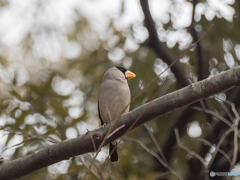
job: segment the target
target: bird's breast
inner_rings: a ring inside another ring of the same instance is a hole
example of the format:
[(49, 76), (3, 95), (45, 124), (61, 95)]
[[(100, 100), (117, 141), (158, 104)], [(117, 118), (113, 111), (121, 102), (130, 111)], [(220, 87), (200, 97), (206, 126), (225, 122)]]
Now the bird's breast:
[[(99, 108), (100, 112), (103, 122), (107, 123), (107, 122), (115, 120), (118, 116), (125, 112), (129, 112), (129, 105), (131, 97), (130, 95), (130, 91), (127, 83), (109, 82), (111, 81), (107, 82), (104, 82), (100, 87), (98, 96), (99, 102)], [(124, 112), (124, 108), (126, 108), (125, 110)]]

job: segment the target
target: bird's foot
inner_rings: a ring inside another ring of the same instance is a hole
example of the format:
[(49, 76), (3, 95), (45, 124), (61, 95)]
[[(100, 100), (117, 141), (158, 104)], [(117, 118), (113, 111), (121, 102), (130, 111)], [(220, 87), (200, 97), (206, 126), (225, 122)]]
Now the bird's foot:
[(108, 124), (105, 123), (100, 127), (103, 128)]
[(3, 157), (0, 157), (0, 166), (3, 162), (4, 164), (4, 160)]
[(127, 112), (125, 112), (120, 115), (123, 116), (127, 114)]
[(86, 130), (87, 131), (86, 134), (88, 134), (90, 132), (87, 128)]

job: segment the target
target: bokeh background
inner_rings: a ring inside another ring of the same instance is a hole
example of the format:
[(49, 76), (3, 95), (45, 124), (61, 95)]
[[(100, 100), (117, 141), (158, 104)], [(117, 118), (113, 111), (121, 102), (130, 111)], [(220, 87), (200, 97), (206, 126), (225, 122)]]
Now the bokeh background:
[[(76, 137), (96, 128), (100, 127), (97, 109), (97, 99), (98, 89), (105, 71), (115, 65), (121, 65), (134, 72), (138, 77), (129, 81), (132, 97), (149, 84), (153, 78), (165, 69), (193, 43), (214, 23), (214, 25), (198, 45), (193, 48), (179, 60), (174, 69), (168, 70), (163, 74), (137, 98), (131, 104), (131, 110), (153, 99), (164, 79), (166, 80), (156, 97), (159, 97), (205, 78), (213, 76), (238, 65), (240, 58), (240, 2), (232, 0), (151, 0), (147, 1), (131, 0), (20, 0), (0, 0), (0, 154), (6, 160), (13, 160), (48, 146), (58, 141)], [(220, 122), (205, 113), (187, 108), (158, 118), (148, 123), (150, 129), (163, 149), (169, 164), (181, 177), (187, 177), (192, 171), (191, 156), (176, 145), (173, 128), (177, 126), (180, 130), (181, 141), (190, 149), (198, 152), (203, 143), (196, 140), (200, 137), (206, 138), (211, 128)], [(137, 143), (123, 139), (118, 148), (120, 159), (118, 163), (106, 163), (102, 165), (101, 174), (106, 179), (153, 179), (168, 171), (149, 153)], [(98, 179), (87, 171), (88, 162), (95, 154), (90, 152), (88, 155), (72, 158), (39, 170), (19, 179), (81, 179), (84, 175), (86, 179)], [(137, 138), (149, 148), (157, 152), (157, 149), (146, 128), (142, 126), (127, 134), (128, 137)], [(208, 102), (208, 108), (219, 114), (224, 114), (224, 110), (219, 102), (212, 97)], [(220, 94), (219, 97), (231, 100), (238, 106), (236, 96), (240, 89), (235, 90), (230, 93)], [(104, 147), (96, 159), (97, 163), (96, 167), (100, 165), (108, 155), (108, 147)], [(216, 144), (224, 131), (225, 127), (221, 126), (209, 141)], [(208, 164), (215, 146), (209, 147), (202, 156)], [(170, 179), (177, 179), (171, 173), (164, 175)], [(93, 168), (95, 175), (100, 173)], [(156, 24), (151, 24), (151, 17)], [(152, 14), (147, 14), (148, 8)], [(231, 143), (232, 137), (227, 141)], [(200, 168), (201, 164), (195, 163)]]

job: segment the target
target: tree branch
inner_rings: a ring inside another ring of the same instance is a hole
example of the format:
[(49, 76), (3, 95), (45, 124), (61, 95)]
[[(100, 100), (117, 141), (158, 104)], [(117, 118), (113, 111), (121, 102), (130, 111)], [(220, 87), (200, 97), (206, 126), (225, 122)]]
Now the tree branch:
[[(140, 0), (140, 4), (145, 17), (145, 25), (149, 33), (148, 44), (155, 52), (158, 56), (160, 58), (165, 62), (166, 62), (168, 66), (173, 63), (175, 59), (177, 59), (176, 55), (173, 55), (173, 52), (168, 52), (170, 51), (163, 42), (160, 41), (158, 37), (158, 34), (155, 27), (155, 23), (151, 15), (148, 2), (147, 0)], [(182, 87), (186, 86), (190, 84), (184, 73), (183, 68), (182, 68), (180, 63), (178, 62), (176, 62), (171, 68), (171, 70), (175, 76), (180, 86)]]
[[(206, 64), (207, 62), (205, 58), (202, 56), (204, 56), (203, 49), (200, 41), (196, 46), (197, 51), (196, 52), (196, 57), (198, 64), (198, 70), (197, 74), (198, 76), (198, 80), (201, 80), (207, 78), (207, 72), (208, 68), (206, 68)], [(190, 32), (193, 38), (193, 42), (197, 41), (199, 38), (199, 36), (195, 28), (196, 24), (196, 22), (194, 18), (195, 14), (195, 10), (197, 3), (198, 5), (198, 0), (193, 0), (195, 1), (192, 1), (193, 8), (192, 15), (192, 22), (189, 28), (190, 30)]]
[[(212, 123), (210, 128), (205, 134), (203, 138), (207, 140), (213, 144), (217, 144), (217, 143), (225, 132), (226, 131), (227, 131), (228, 126), (222, 121), (216, 121)], [(189, 165), (192, 169), (187, 174), (185, 179), (192, 179), (195, 175), (195, 173), (199, 173), (199, 172), (203, 171), (203, 166), (201, 166), (201, 163), (194, 157), (189, 160)], [(233, 102), (238, 107), (240, 103), (239, 102), (240, 95), (239, 90), (240, 92), (239, 87), (237, 87), (225, 93), (229, 95), (227, 99)], [(198, 147), (197, 153), (203, 157), (207, 156), (206, 155), (209, 151), (210, 147), (203, 144), (200, 144), (199, 149)], [(222, 159), (220, 158), (226, 159), (226, 157), (218, 152), (217, 158), (216, 156), (214, 162), (210, 168), (210, 170), (216, 170), (214, 168), (217, 163), (218, 159)], [(228, 113), (225, 112), (225, 113), (221, 115), (224, 119), (229, 119)], [(225, 170), (229, 170), (231, 164), (227, 163), (225, 163)], [(232, 136), (228, 136), (226, 139), (227, 143), (228, 142), (232, 140)], [(203, 178), (203, 176), (199, 176), (199, 180)], [(225, 150), (226, 152), (230, 150), (229, 149)], [(220, 171), (218, 168), (219, 172), (224, 172), (222, 171), (224, 170)]]
[[(113, 134), (106, 140), (105, 145), (122, 136), (126, 133), (136, 119), (139, 119), (133, 127), (133, 129), (157, 117), (171, 112), (187, 106), (200, 100), (240, 85), (240, 65), (223, 73), (196, 83), (156, 99), (137, 108), (120, 118), (117, 123), (115, 128), (118, 128), (124, 125), (124, 127), (120, 128), (117, 132)], [(86, 154), (84, 153), (93, 152), (97, 149), (111, 127), (110, 123), (103, 128), (100, 128), (73, 139), (66, 140), (54, 145), (52, 145), (29, 155), (12, 161), (3, 163), (0, 167), (0, 179), (8, 180), (9, 179), (15, 179), (23, 176), (42, 168), (77, 155)], [(92, 142), (91, 136), (95, 142)], [(94, 143), (96, 147), (94, 148)]]

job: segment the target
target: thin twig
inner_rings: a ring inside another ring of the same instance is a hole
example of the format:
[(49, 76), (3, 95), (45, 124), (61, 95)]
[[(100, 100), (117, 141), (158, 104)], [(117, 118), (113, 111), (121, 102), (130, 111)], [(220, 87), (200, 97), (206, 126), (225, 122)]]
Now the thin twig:
[(92, 143), (94, 147), (94, 150), (96, 153), (97, 149), (96, 151), (96, 146), (94, 141), (92, 135), (90, 135), (92, 142)]
[[(101, 173), (100, 175), (95, 172), (96, 171), (88, 170), (92, 168), (89, 168), (89, 166), (85, 161), (83, 158), (87, 159), (90, 163), (91, 161), (91, 160), (87, 158), (87, 157), (83, 155), (84, 156), (79, 157), (76, 157), (85, 167), (87, 170), (87, 172), (92, 174), (99, 179), (103, 178), (102, 177)], [(98, 170), (96, 165), (93, 166)], [(93, 165), (91, 164), (90, 164), (91, 166)]]
[(25, 140), (22, 141), (22, 142), (12, 145), (14, 146), (7, 147), (3, 149), (0, 156), (2, 156), (2, 155), (4, 152), (5, 151), (15, 147), (17, 147), (28, 141), (36, 139), (34, 138), (30, 138)]
[(190, 154), (195, 157), (200, 161), (201, 161), (203, 165), (207, 170), (207, 167), (205, 163), (205, 160), (198, 154), (190, 150), (190, 149), (183, 145), (180, 139), (179, 133), (177, 128), (174, 129), (175, 133), (176, 139), (178, 146), (186, 151)]
[(220, 100), (221, 100), (230, 105), (235, 116), (237, 119), (239, 117), (239, 113), (237, 111), (235, 107), (235, 104), (228, 100), (224, 100), (216, 96), (215, 97)]
[(233, 129), (234, 129), (233, 125), (226, 119), (220, 115), (217, 114), (213, 111), (206, 109), (201, 108), (196, 106), (192, 106), (192, 110), (193, 109), (200, 111), (203, 111), (212, 115), (223, 121), (223, 122)]
[(111, 114), (106, 104), (105, 106), (109, 116), (110, 121), (112, 122), (112, 119)]
[(215, 157), (217, 153), (220, 148), (220, 147), (225, 139), (229, 133), (233, 131), (232, 128), (229, 128), (223, 135), (219, 141), (216, 147), (214, 152), (212, 153), (212, 157), (208, 164), (208, 167), (210, 167), (213, 162)]
[(238, 128), (239, 120), (240, 120), (239, 116), (235, 119), (234, 123), (234, 127), (235, 125), (234, 130), (234, 148), (233, 157), (231, 165), (233, 167), (235, 164), (237, 159), (238, 145)]
[[(215, 145), (211, 143), (207, 140), (202, 138), (196, 138), (196, 140), (200, 141), (207, 145), (211, 147), (214, 147), (215, 149), (215, 151), (217, 151), (223, 155), (224, 156), (225, 156), (231, 166), (231, 158), (228, 156), (229, 155), (222, 150), (221, 149), (217, 149)], [(208, 165), (209, 167), (209, 162)]]
[(152, 139), (160, 154), (163, 160), (164, 160), (167, 164), (168, 162), (160, 146), (155, 137), (151, 131), (150, 126), (149, 128), (148, 124), (144, 124), (144, 125), (148, 131), (148, 132), (150, 135)]
[(144, 148), (147, 152), (151, 154), (158, 159), (159, 162), (165, 167), (174, 175), (179, 179), (182, 180), (184, 179), (175, 171), (166, 163), (164, 161), (160, 156), (153, 151), (151, 150), (143, 143), (139, 140), (135, 138), (129, 138), (125, 136), (124, 138), (127, 140), (136, 142)]
[(146, 72), (141, 84), (139, 87), (140, 91), (142, 89), (142, 85), (143, 86), (147, 76), (148, 75), (150, 70), (153, 66), (154, 64), (152, 62), (151, 64)]
[(156, 176), (153, 180), (160, 180), (158, 179), (164, 176), (168, 175), (172, 172), (168, 171), (166, 172), (164, 172)]
[(10, 129), (10, 128), (6, 128), (3, 130), (9, 132), (9, 134), (14, 134), (21, 135), (27, 137), (29, 137), (35, 139), (44, 140), (48, 140), (50, 142), (55, 143), (59, 143), (60, 141), (49, 136), (35, 135), (32, 134), (24, 131), (16, 131)]
[(233, 158), (231, 164), (232, 168), (235, 164), (237, 159), (238, 145), (238, 136), (239, 138), (238, 129), (239, 120), (240, 120), (239, 114), (236, 109), (235, 104), (227, 100), (223, 100), (220, 98), (216, 96), (219, 99), (229, 104), (230, 105), (235, 116), (235, 119), (233, 123), (234, 127), (234, 143), (233, 154)]
[(51, 137), (47, 136), (34, 135), (30, 133), (28, 133), (24, 131), (15, 131), (8, 128), (5, 128), (4, 131), (8, 132), (10, 134), (21, 135), (25, 137), (28, 137), (28, 139), (26, 139), (21, 142), (14, 145), (10, 147), (7, 147), (2, 150), (1, 154), (2, 156), (3, 152), (9, 149), (19, 146), (24, 143), (28, 141), (39, 139), (37, 140), (46, 140), (53, 143), (56, 143), (61, 142)]
[(224, 109), (231, 120), (233, 123), (234, 119), (231, 113), (224, 103), (220, 101), (219, 103), (220, 103), (223, 109)]
[(124, 127), (125, 127), (125, 124), (123, 124), (123, 125), (115, 129), (112, 133), (108, 135), (107, 139), (109, 139), (111, 136)]

